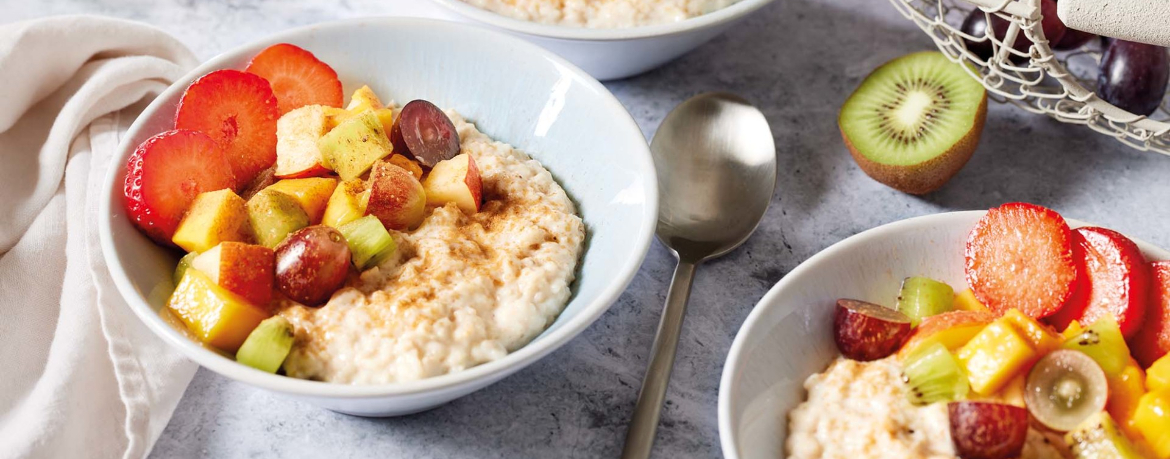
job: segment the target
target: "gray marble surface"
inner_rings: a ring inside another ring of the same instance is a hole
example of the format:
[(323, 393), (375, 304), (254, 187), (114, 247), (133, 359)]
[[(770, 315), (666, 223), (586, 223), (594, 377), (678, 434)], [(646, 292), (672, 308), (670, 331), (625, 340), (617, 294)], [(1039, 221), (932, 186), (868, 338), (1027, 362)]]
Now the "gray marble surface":
[[(849, 93), (874, 66), (903, 53), (930, 48), (931, 43), (882, 0), (779, 0), (728, 33), (668, 66), (635, 78), (606, 84), (631, 111), (648, 137), (671, 107), (691, 95), (708, 90), (729, 90), (744, 95), (762, 107), (776, 134), (780, 175), (772, 206), (756, 235), (740, 250), (702, 267), (698, 274), (655, 451), (656, 457), (719, 457), (720, 453), (716, 417), (717, 393), (723, 360), (740, 324), (765, 291), (804, 259), (839, 240), (866, 229), (900, 219), (951, 210), (978, 209), (1020, 199), (1052, 207), (1071, 217), (1103, 224), (1164, 247), (1170, 247), (1170, 157), (1135, 151), (1089, 131), (1003, 106), (992, 106), (980, 148), (965, 169), (945, 188), (927, 197), (906, 196), (869, 180), (851, 160), (836, 129), (836, 111)], [(498, 384), (430, 412), (400, 418), (365, 419), (336, 414), (270, 394), (200, 370), (154, 450), (151, 458), (322, 457), (504, 458), (615, 457), (619, 452), (673, 267), (671, 255), (656, 242), (630, 288), (596, 324), (556, 353)], [(337, 18), (382, 14), (386, 0), (130, 0), (0, 0), (0, 21), (88, 11), (148, 22), (176, 34), (202, 58), (289, 27)]]

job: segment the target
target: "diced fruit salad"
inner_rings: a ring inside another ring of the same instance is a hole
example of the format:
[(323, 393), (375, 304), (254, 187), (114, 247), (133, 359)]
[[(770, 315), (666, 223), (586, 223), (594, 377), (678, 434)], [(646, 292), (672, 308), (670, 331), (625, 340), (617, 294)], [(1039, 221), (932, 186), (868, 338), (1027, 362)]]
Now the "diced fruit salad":
[(427, 100), (414, 100), (397, 111), (383, 104), (367, 85), (357, 89), (344, 109), (342, 85), (334, 70), (307, 51), (291, 44), (276, 44), (258, 53), (244, 70), (216, 70), (192, 82), (180, 100), (172, 129), (145, 140), (128, 159), (124, 190), (126, 213), (136, 227), (157, 244), (185, 252), (174, 273), (175, 290), (166, 306), (201, 341), (259, 370), (276, 373), (293, 345), (292, 325), (274, 313), (278, 302), (293, 302), (320, 307), (354, 274), (374, 268), (395, 255), (397, 234), (420, 226), (429, 207), (452, 205), (466, 213), (478, 213), (483, 201), (482, 181), (473, 157), (461, 153), (459, 134), (446, 114)]
[(901, 362), (909, 400), (915, 404), (948, 403), (953, 443), (960, 458), (1018, 458), (1029, 424), (1063, 436), (1069, 451), (1076, 459), (1170, 457), (1170, 261), (1146, 261), (1135, 243), (1116, 231), (1092, 227), (1071, 229), (1057, 212), (1031, 204), (1011, 203), (990, 210), (970, 232), (965, 253), (968, 288), (956, 294), (948, 284), (923, 277), (905, 278), (895, 309), (851, 299), (837, 300), (833, 336), (843, 357), (864, 362), (893, 356)]

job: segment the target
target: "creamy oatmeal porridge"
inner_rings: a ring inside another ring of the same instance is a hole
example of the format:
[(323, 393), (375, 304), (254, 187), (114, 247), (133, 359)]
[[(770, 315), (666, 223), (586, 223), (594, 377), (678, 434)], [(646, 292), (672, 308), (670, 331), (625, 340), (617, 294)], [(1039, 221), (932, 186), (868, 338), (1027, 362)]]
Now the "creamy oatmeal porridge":
[(296, 342), (283, 367), (289, 376), (334, 382), (368, 384), (415, 380), (454, 372), (500, 358), (528, 343), (556, 319), (569, 297), (576, 264), (582, 249), (586, 229), (565, 192), (541, 164), (506, 144), (491, 140), (455, 112), (448, 112), (461, 138), (462, 152), (470, 154), (481, 171), (485, 202), (481, 211), (468, 215), (451, 203), (434, 209), (416, 230), (394, 233), (398, 248), (396, 256), (354, 278), (323, 307), (313, 308), (293, 303), (280, 312), (294, 325)]
[[(789, 413), (789, 432), (786, 447), (790, 459), (888, 459), (957, 459), (951, 437), (946, 403), (937, 403), (921, 406), (912, 405), (906, 395), (906, 387), (901, 378), (902, 368), (895, 356), (871, 362), (860, 362), (840, 357), (825, 372), (809, 376), (804, 385), (808, 393), (808, 400)], [(1020, 459), (1059, 459), (1065, 457), (1053, 444), (1062, 440), (1050, 438), (1030, 427)]]
[(676, 22), (706, 14), (733, 4), (740, 0), (462, 0), (472, 5), (503, 15), (523, 20), (543, 23), (578, 27), (601, 28), (624, 28)]

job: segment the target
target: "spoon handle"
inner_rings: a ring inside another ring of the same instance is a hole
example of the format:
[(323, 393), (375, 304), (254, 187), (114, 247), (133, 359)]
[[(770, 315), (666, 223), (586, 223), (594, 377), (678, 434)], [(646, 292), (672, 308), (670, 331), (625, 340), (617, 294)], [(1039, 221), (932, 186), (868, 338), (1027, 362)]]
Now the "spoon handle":
[(655, 438), (661, 410), (670, 379), (685, 312), (697, 264), (681, 260), (676, 268), (651, 352), (651, 359), (638, 398), (630, 425), (628, 429), (622, 459), (644, 459), (649, 457)]

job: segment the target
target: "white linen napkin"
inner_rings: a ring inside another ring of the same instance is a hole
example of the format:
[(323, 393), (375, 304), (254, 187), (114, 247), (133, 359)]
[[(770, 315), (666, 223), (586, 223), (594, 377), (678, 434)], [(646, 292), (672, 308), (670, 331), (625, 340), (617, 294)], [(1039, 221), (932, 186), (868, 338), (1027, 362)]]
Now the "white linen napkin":
[(0, 26), (0, 358), (0, 458), (138, 458), (146, 455), (166, 424), (197, 367), (152, 335), (133, 315), (114, 288), (103, 260), (97, 234), (98, 193), (121, 135), (146, 103), (197, 63), (190, 51), (166, 33), (139, 23), (90, 16), (61, 16)]

